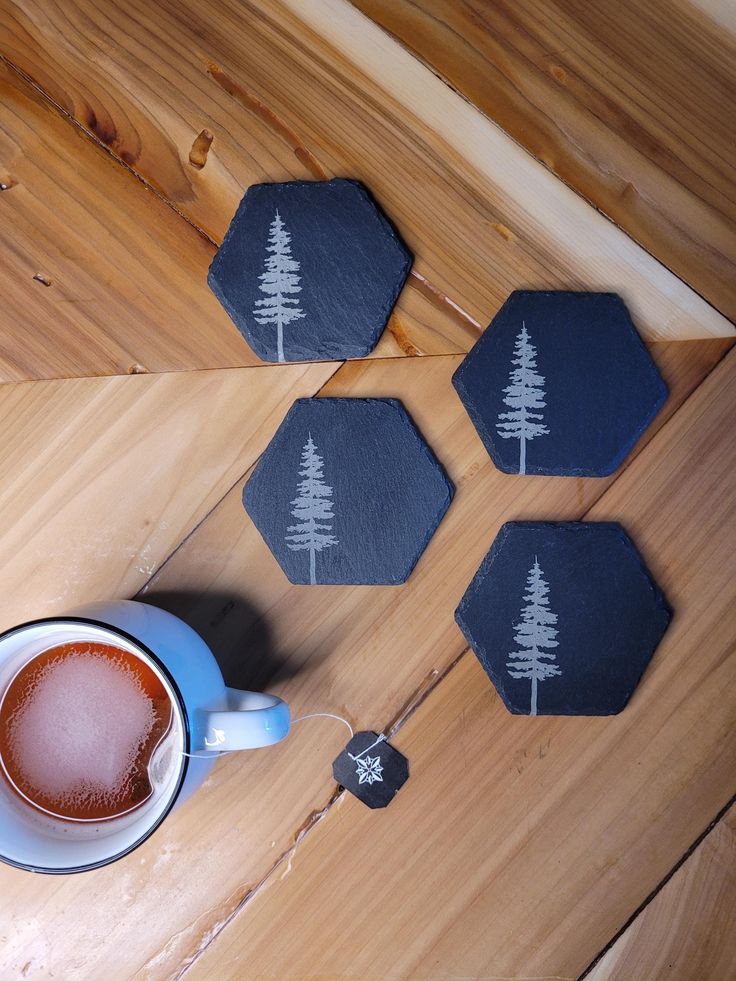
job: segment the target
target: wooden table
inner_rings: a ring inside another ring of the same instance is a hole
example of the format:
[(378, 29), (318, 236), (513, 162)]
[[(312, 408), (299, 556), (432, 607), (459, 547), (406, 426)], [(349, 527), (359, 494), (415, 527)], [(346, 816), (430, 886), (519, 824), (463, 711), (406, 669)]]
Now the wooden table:
[[(175, 611), (205, 634), (232, 685), (268, 688), (287, 697), (296, 714), (323, 709), (387, 734), (410, 761), (412, 778), (387, 811), (372, 812), (334, 786), (330, 763), (345, 742), (344, 728), (326, 718), (305, 722), (279, 747), (220, 760), (206, 788), (128, 859), (95, 873), (53, 879), (0, 868), (0, 977), (4, 978), (568, 978), (723, 981), (736, 976), (736, 818), (730, 805), (736, 786), (735, 403), (736, 201), (733, 118), (736, 18), (719, 0), (463, 0), (65, 0), (0, 0), (0, 184), (1, 628), (96, 598), (137, 596)], [(509, 716), (453, 623), (453, 610), (502, 522), (512, 518), (617, 519), (631, 532), (677, 615), (630, 705), (614, 718), (520, 718)], [(406, 587), (290, 587), (240, 505), (242, 484), (295, 397), (339, 394), (400, 396), (458, 486), (453, 505)], [(450, 385), (451, 374), (512, 288), (599, 288), (621, 292), (671, 389), (668, 403), (619, 473), (608, 479), (518, 478), (496, 472)], [(372, 189), (416, 255), (415, 268), (375, 355), (361, 363), (260, 366), (206, 287), (206, 270), (244, 189), (255, 181), (334, 176), (358, 177)]]

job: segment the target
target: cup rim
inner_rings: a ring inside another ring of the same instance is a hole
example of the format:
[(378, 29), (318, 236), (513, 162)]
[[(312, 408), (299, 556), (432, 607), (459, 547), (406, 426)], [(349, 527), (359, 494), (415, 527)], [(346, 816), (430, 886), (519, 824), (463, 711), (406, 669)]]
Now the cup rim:
[(20, 631), (45, 624), (55, 624), (78, 623), (100, 628), (120, 637), (137, 648), (152, 661), (170, 685), (178, 704), (183, 724), (184, 750), (183, 763), (176, 786), (167, 805), (152, 825), (136, 840), (114, 855), (93, 863), (65, 868), (51, 868), (23, 863), (5, 856), (0, 849), (0, 861), (13, 867), (32, 872), (56, 875), (73, 874), (101, 868), (112, 863), (129, 854), (140, 846), (155, 832), (172, 810), (181, 792), (189, 767), (189, 758), (187, 754), (191, 752), (191, 735), (188, 714), (180, 689), (170, 671), (158, 656), (138, 638), (119, 627), (94, 618), (68, 615), (62, 616), (40, 618), (22, 623), (0, 632), (0, 642)]

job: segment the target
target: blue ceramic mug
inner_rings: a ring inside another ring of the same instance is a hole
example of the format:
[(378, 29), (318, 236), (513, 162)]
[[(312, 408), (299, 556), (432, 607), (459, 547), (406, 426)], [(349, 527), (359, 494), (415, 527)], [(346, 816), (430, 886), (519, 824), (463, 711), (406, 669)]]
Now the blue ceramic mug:
[(157, 675), (171, 699), (173, 721), (165, 739), (156, 748), (149, 767), (153, 791), (144, 803), (124, 815), (99, 821), (70, 822), (43, 811), (23, 799), (0, 773), (0, 858), (11, 865), (37, 872), (68, 873), (101, 867), (123, 857), (148, 838), (172, 810), (204, 783), (219, 752), (268, 746), (283, 739), (290, 730), (290, 709), (278, 696), (228, 689), (212, 652), (198, 634), (178, 618), (163, 610), (133, 601), (112, 601), (89, 604), (66, 616), (35, 621), (18, 626), (0, 635), (0, 702), (11, 681), (29, 660), (58, 644), (94, 642), (112, 645), (140, 659)]

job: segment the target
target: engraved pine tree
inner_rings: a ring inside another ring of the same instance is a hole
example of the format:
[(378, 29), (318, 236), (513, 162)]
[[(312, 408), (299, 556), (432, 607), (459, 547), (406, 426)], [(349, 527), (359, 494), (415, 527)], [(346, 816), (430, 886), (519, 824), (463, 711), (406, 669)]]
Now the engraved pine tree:
[(527, 441), (550, 432), (543, 422), (543, 414), (537, 410), (545, 407), (544, 377), (537, 371), (537, 352), (523, 321), (521, 332), (517, 335), (508, 386), (504, 390), (504, 403), (512, 410), (498, 414), (497, 432), (503, 438), (515, 438), (520, 440), (520, 453), (519, 474), (526, 474), (526, 445)]
[(527, 605), (522, 609), (520, 621), (514, 625), (515, 634), (514, 639), (521, 649), (508, 654), (509, 660), (506, 665), (512, 678), (526, 678), (531, 680), (531, 700), (530, 715), (537, 715), (537, 702), (538, 682), (560, 675), (561, 671), (555, 662), (557, 657), (549, 651), (558, 646), (557, 636), (558, 632), (553, 626), (558, 620), (557, 614), (550, 611), (548, 598), (549, 588), (535, 555), (535, 561), (529, 572), (524, 600)]
[(259, 288), (267, 297), (255, 300), (254, 317), (259, 324), (266, 326), (276, 326), (277, 336), (277, 355), (279, 363), (285, 361), (284, 353), (283, 332), (284, 327), (305, 316), (293, 294), (301, 292), (299, 271), (300, 263), (293, 258), (291, 250), (291, 236), (277, 210), (270, 227), (268, 244), (266, 248), (265, 271), (259, 276), (260, 282)]
[(324, 461), (318, 453), (310, 432), (307, 441), (303, 447), (299, 474), (303, 479), (297, 484), (297, 497), (290, 502), (292, 506), (291, 514), (297, 523), (288, 527), (286, 539), (288, 548), (292, 550), (309, 550), (310, 574), (310, 584), (316, 584), (316, 553), (339, 543), (337, 538), (332, 535), (333, 503), (331, 499), (334, 490), (325, 483), (323, 476)]

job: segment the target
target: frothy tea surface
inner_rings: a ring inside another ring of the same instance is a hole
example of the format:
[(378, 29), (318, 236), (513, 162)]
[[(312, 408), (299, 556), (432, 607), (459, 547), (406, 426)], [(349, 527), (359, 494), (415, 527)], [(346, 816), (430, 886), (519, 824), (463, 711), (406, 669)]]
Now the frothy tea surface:
[(147, 768), (153, 752), (171, 725), (172, 707), (168, 693), (155, 672), (136, 656), (110, 645), (93, 642), (58, 645), (30, 660), (12, 681), (0, 706), (0, 761), (11, 784), (35, 805), (66, 819), (97, 820), (118, 816), (141, 804), (153, 792)]

